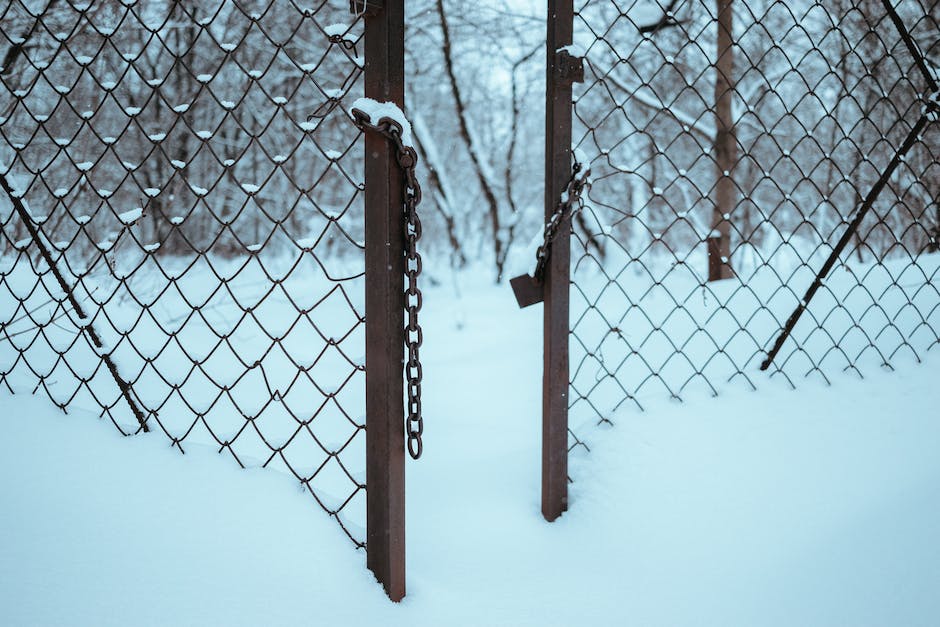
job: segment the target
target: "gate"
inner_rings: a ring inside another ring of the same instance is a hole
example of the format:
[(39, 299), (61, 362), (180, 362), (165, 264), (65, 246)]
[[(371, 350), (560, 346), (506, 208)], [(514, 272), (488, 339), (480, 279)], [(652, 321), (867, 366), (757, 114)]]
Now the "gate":
[(367, 548), (367, 563), (395, 601), (404, 596), (404, 419), (405, 273), (409, 273), (409, 449), (420, 454), (420, 379), (417, 275), (421, 264), (413, 246), (421, 231), (414, 210), (420, 195), (407, 159), (414, 157), (398, 107), (403, 106), (403, 2), (312, 3), (309, 8), (277, 0), (250, 2), (183, 0), (137, 3), (20, 0), (8, 3), (0, 16), (3, 58), (0, 73), (0, 154), (3, 194), (0, 198), (0, 381), (10, 392), (43, 391), (61, 408), (92, 407), (126, 435), (158, 431), (181, 451), (205, 445), (231, 456), (239, 465), (277, 468), (296, 478), (357, 547)]
[(940, 342), (940, 157), (938, 76), (940, 5), (932, 1), (844, 0), (829, 3), (769, 0), (629, 0), (624, 3), (549, 1), (547, 45), (546, 230), (535, 274), (512, 280), (521, 307), (544, 299), (544, 363), (542, 511), (550, 521), (567, 509), (568, 452), (588, 445), (593, 424), (612, 423), (618, 410), (643, 408), (644, 397), (678, 398), (695, 389), (715, 395), (724, 385), (760, 386), (765, 371), (794, 385), (804, 377), (884, 366), (901, 357), (914, 359)]

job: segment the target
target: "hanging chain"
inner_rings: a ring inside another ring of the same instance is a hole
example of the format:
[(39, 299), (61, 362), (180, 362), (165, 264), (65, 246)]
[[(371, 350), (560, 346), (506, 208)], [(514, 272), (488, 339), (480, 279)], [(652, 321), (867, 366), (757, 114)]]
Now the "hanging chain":
[(590, 184), (590, 167), (582, 172), (583, 164), (575, 162), (572, 168), (572, 175), (565, 190), (544, 230), (544, 240), (537, 250), (536, 255), (537, 263), (534, 276), (537, 281), (542, 281), (549, 258), (553, 241), (566, 215), (570, 214), (571, 218), (583, 208), (582, 193)]
[(419, 352), (423, 339), (423, 332), (418, 320), (422, 304), (422, 293), (418, 286), (418, 279), (422, 271), (422, 258), (416, 247), (421, 235), (421, 223), (416, 209), (422, 198), (422, 191), (416, 176), (417, 154), (414, 148), (404, 143), (402, 124), (388, 117), (382, 117), (374, 125), (366, 112), (353, 108), (352, 112), (356, 126), (361, 130), (377, 132), (390, 141), (396, 153), (396, 161), (403, 177), (404, 235), (407, 285), (405, 291), (407, 320), (405, 341), (408, 355), (405, 370), (407, 393), (407, 448), (412, 458), (416, 460), (421, 457), (423, 450), (423, 423), (421, 399), (422, 369)]

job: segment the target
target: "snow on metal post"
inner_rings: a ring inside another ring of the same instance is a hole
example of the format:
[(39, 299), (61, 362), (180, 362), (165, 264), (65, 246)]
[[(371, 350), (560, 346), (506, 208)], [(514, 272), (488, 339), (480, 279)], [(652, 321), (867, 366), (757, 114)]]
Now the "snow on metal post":
[[(569, 334), (570, 214), (563, 219), (552, 244), (552, 249), (544, 277), (543, 343), (542, 492), (542, 513), (546, 520), (553, 521), (567, 510), (568, 404), (569, 370), (568, 338)], [(546, 109), (545, 210), (546, 223), (550, 220), (571, 177), (572, 81), (578, 79), (569, 70), (567, 47), (573, 43), (573, 0), (548, 0)]]
[[(405, 340), (404, 247), (403, 181), (390, 142), (379, 133), (365, 132), (365, 193), (366, 410), (367, 564), (393, 601), (400, 601), (405, 595), (405, 466), (403, 361)], [(404, 0), (354, 0), (351, 9), (365, 16), (365, 48), (364, 91), (367, 98), (404, 107)]]

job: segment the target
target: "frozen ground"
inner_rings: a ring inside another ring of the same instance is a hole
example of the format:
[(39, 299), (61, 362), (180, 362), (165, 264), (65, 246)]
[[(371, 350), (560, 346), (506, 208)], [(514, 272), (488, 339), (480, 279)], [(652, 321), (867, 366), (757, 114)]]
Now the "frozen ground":
[(896, 371), (834, 376), (831, 388), (809, 379), (794, 393), (780, 379), (762, 380), (757, 393), (731, 387), (716, 400), (690, 392), (684, 404), (650, 400), (643, 415), (626, 406), (613, 427), (586, 433), (593, 452), (574, 459), (571, 509), (558, 523), (546, 524), (538, 513), (540, 308), (518, 312), (508, 289), (464, 284), (459, 301), (449, 285), (430, 290), (425, 317), (426, 457), (408, 467), (408, 597), (401, 605), (390, 604), (364, 568), (364, 557), (291, 477), (273, 470), (239, 470), (232, 460), (195, 446), (181, 457), (161, 434), (122, 438), (110, 423), (78, 410), (63, 416), (44, 398), (0, 395), (0, 624), (7, 625), (758, 625), (936, 625), (940, 617), (940, 426), (939, 349), (930, 350), (920, 366), (901, 356)]

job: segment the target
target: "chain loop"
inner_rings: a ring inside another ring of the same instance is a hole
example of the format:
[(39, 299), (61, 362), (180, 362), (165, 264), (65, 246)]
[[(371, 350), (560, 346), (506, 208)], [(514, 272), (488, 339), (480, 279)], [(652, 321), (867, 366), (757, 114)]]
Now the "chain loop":
[[(565, 191), (559, 201), (554, 212), (545, 227), (543, 244), (538, 247), (536, 254), (537, 263), (534, 275), (535, 280), (542, 281), (547, 264), (550, 257), (551, 246), (563, 221), (566, 216), (572, 217), (583, 208), (582, 194), (590, 185), (590, 168), (582, 170), (584, 166), (580, 162), (575, 162), (572, 167), (572, 174)], [(575, 207), (573, 213), (571, 207)]]
[(423, 301), (421, 290), (418, 286), (418, 278), (422, 271), (422, 258), (417, 249), (417, 243), (421, 236), (421, 222), (416, 209), (422, 198), (422, 191), (415, 172), (418, 159), (416, 150), (403, 142), (403, 129), (400, 123), (390, 117), (383, 117), (373, 124), (370, 115), (353, 107), (352, 114), (356, 125), (360, 130), (376, 132), (388, 139), (396, 153), (396, 162), (402, 174), (404, 186), (403, 192), (405, 253), (407, 286), (405, 292), (407, 323), (405, 328), (407, 355), (405, 367), (407, 402), (406, 432), (408, 452), (413, 459), (419, 459), (423, 451), (423, 419), (421, 405), (421, 389), (423, 374), (420, 359), (419, 350), (423, 342), (423, 334), (419, 321), (419, 315)]

